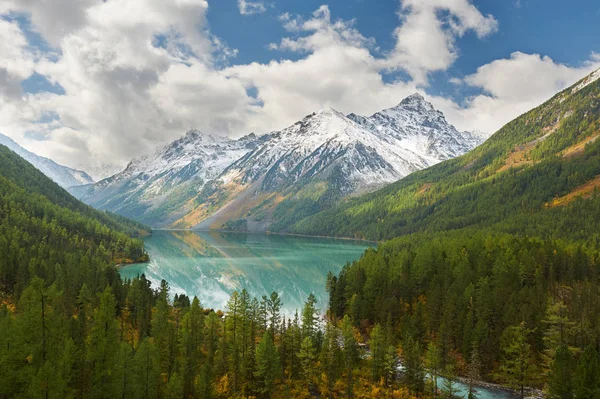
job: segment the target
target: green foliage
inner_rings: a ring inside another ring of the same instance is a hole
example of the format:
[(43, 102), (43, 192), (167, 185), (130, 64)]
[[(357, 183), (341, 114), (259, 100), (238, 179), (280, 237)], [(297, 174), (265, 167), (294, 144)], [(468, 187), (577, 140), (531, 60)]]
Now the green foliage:
[(0, 293), (18, 298), (30, 280), (36, 276), (43, 279), (48, 287), (55, 283), (58, 290), (64, 291), (66, 307), (72, 307), (83, 282), (89, 287), (94, 287), (105, 278), (113, 278), (116, 272), (107, 270), (112, 262), (142, 261), (148, 259), (141, 240), (130, 238), (129, 234), (144, 232), (142, 227), (125, 219), (94, 210), (82, 204), (32, 166), (4, 147), (0, 145)]
[[(478, 148), (466, 155), (415, 173), (374, 193), (348, 200), (336, 207), (305, 219), (284, 230), (300, 234), (351, 237), (381, 240), (417, 232), (436, 232), (472, 228), (556, 238), (597, 239), (598, 232), (593, 222), (600, 217), (600, 199), (571, 204), (565, 207), (547, 208), (545, 204), (572, 191), (600, 174), (600, 141), (591, 142), (578, 156), (562, 157), (561, 151), (600, 132), (600, 83), (597, 82), (572, 95), (568, 89), (541, 106), (527, 113), (508, 124)], [(506, 170), (500, 169), (515, 151), (524, 151), (532, 161)]]
[(542, 364), (552, 365), (557, 347), (567, 345), (576, 358), (588, 344), (599, 342), (597, 315), (600, 311), (597, 263), (600, 257), (596, 248), (580, 243), (519, 237), (503, 234), (455, 232), (424, 236), (399, 237), (367, 251), (359, 261), (345, 267), (338, 276), (329, 278), (331, 318), (349, 317), (365, 336), (371, 331), (371, 351), (378, 352), (381, 325), (385, 325), (392, 336), (386, 340), (391, 343), (403, 341), (403, 365), (413, 364), (404, 381), (415, 393), (420, 390), (420, 358), (424, 355), (414, 347), (427, 348), (424, 358), (426, 367), (432, 375), (441, 374), (446, 364), (457, 358), (461, 368), (456, 371), (473, 382), (482, 379), (493, 379), (516, 387), (527, 386), (542, 387), (549, 377), (543, 373)]
[(419, 343), (408, 338), (403, 345), (405, 374), (404, 375), (404, 382), (406, 385), (414, 395), (419, 396), (425, 391), (425, 371), (423, 362), (421, 356), (421, 348)]
[(275, 381), (278, 377), (280, 373), (279, 356), (270, 334), (264, 334), (259, 344), (256, 349), (256, 368), (254, 374), (257, 379), (257, 392), (269, 398), (274, 390)]
[(579, 359), (573, 375), (574, 383), (574, 393), (576, 398), (581, 398), (600, 399), (600, 357), (596, 347), (593, 345), (588, 345), (585, 349)]
[(503, 333), (501, 339), (502, 350), (504, 359), (499, 371), (499, 377), (509, 385), (520, 390), (522, 398), (524, 394), (524, 387), (531, 383), (537, 371), (535, 365), (533, 356), (534, 356), (529, 340), (530, 336), (534, 331), (526, 327), (526, 323), (522, 322), (517, 326), (507, 328)]
[(571, 352), (567, 346), (563, 344), (557, 348), (554, 361), (549, 376), (549, 397), (555, 399), (573, 399), (573, 362)]

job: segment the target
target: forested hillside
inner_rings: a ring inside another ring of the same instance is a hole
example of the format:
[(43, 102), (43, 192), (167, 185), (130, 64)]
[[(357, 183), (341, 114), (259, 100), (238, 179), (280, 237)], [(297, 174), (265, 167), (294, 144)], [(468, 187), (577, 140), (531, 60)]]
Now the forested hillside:
[(600, 346), (600, 290), (598, 266), (600, 256), (595, 246), (534, 238), (519, 238), (513, 235), (479, 233), (474, 230), (444, 234), (408, 236), (394, 239), (366, 252), (361, 260), (346, 268), (337, 276), (330, 276), (329, 283), (331, 318), (349, 317), (362, 334), (373, 336), (373, 331), (384, 331), (392, 342), (400, 344), (406, 366), (418, 372), (408, 374), (406, 384), (414, 394), (426, 393), (426, 388), (419, 370), (426, 366), (433, 373), (444, 374), (449, 370), (469, 378), (490, 380), (507, 385), (519, 391), (523, 387), (537, 387), (546, 391), (553, 398), (600, 398)]
[(375, 193), (351, 200), (331, 210), (320, 213), (296, 224), (290, 231), (303, 234), (357, 237), (380, 240), (421, 231), (435, 232), (460, 229), (471, 226), (498, 231), (525, 233), (553, 237), (567, 237), (576, 234), (583, 238), (597, 233), (593, 220), (600, 217), (600, 207), (595, 200), (577, 204), (577, 198), (595, 198), (600, 182), (600, 104), (600, 80), (587, 84), (585, 80), (558, 94), (546, 103), (509, 123), (481, 146), (466, 155), (415, 173), (406, 178)]

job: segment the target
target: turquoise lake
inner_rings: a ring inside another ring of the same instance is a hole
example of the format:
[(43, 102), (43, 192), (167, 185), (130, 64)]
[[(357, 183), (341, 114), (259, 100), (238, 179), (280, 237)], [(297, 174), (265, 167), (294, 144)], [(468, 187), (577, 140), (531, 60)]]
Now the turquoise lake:
[(185, 294), (191, 297), (197, 296), (205, 308), (223, 309), (231, 293), (245, 288), (251, 296), (260, 297), (276, 291), (282, 299), (284, 313), (290, 315), (301, 308), (311, 291), (316, 296), (321, 310), (325, 310), (328, 298), (325, 286), (328, 272), (338, 273), (346, 263), (359, 259), (365, 250), (374, 244), (358, 241), (271, 235), (181, 231), (155, 231), (153, 235), (145, 239), (145, 246), (151, 258), (151, 262), (123, 267), (120, 271), (121, 277), (132, 278), (143, 273), (157, 288), (163, 278), (169, 283), (171, 294)]

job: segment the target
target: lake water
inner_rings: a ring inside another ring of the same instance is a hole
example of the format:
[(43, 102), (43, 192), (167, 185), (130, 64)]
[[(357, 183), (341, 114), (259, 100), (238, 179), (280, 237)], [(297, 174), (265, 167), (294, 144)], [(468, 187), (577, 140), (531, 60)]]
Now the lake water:
[[(270, 235), (196, 232), (186, 231), (155, 231), (153, 235), (145, 239), (146, 248), (151, 258), (149, 263), (126, 266), (119, 270), (123, 278), (132, 278), (144, 273), (156, 288), (163, 278), (169, 282), (172, 294), (185, 294), (191, 297), (197, 296), (205, 308), (223, 309), (231, 293), (246, 288), (252, 297), (260, 297), (275, 291), (282, 297), (285, 314), (292, 315), (296, 309), (300, 310), (311, 291), (317, 298), (321, 310), (325, 310), (328, 298), (325, 288), (326, 276), (329, 271), (337, 274), (346, 263), (359, 259), (363, 252), (370, 247), (369, 243), (358, 241)], [(479, 387), (476, 394), (479, 399), (490, 399), (495, 398), (508, 399), (516, 397), (504, 391)], [(466, 385), (456, 382), (459, 397), (466, 397), (468, 389)], [(443, 378), (437, 382), (442, 385)]]
[(327, 272), (338, 273), (346, 263), (358, 259), (371, 244), (358, 241), (270, 235), (180, 231), (155, 231), (153, 235), (145, 239), (145, 246), (151, 258), (149, 263), (126, 266), (119, 271), (123, 278), (132, 278), (143, 273), (157, 288), (163, 278), (168, 281), (172, 294), (185, 294), (191, 297), (197, 296), (205, 308), (223, 309), (231, 293), (245, 288), (254, 298), (276, 291), (282, 299), (285, 314), (292, 315), (296, 309), (300, 310), (311, 291), (316, 296), (321, 310), (325, 310), (328, 298), (325, 288)]

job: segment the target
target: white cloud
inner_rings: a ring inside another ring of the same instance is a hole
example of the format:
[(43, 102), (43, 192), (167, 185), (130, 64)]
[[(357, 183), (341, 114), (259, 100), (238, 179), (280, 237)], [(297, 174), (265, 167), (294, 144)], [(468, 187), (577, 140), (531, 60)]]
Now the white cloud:
[(22, 92), (20, 82), (33, 74), (35, 61), (34, 56), (27, 49), (28, 43), (23, 33), (16, 22), (11, 22), (0, 18), (0, 98), (5, 97), (15, 99), (21, 98)]
[[(23, 34), (15, 23), (0, 20), (0, 33), (8, 39), (2, 41), (2, 63), (10, 62), (11, 76), (20, 71), (17, 77), (19, 82), (35, 71), (60, 84), (67, 94), (27, 95), (17, 107), (16, 102), (3, 101), (0, 116), (0, 129), (31, 149), (69, 165), (85, 163), (99, 166), (109, 160), (124, 164), (128, 159), (180, 135), (185, 128), (201, 125), (202, 111), (192, 121), (184, 117), (194, 105), (179, 101), (176, 107), (161, 108), (166, 100), (159, 96), (161, 85), (171, 70), (184, 62), (191, 67), (196, 66), (216, 73), (211, 66), (222, 61), (221, 56), (234, 55), (235, 51), (231, 50), (205, 32), (205, 15), (208, 5), (205, 0), (180, 0), (170, 4), (149, 0), (126, 0), (122, 1), (95, 2), (78, 15), (85, 15), (76, 21), (73, 17), (72, 31), (60, 36), (55, 32), (47, 33), (59, 46), (61, 55), (57, 60), (45, 57), (34, 60), (29, 52), (20, 50), (27, 46)], [(60, 24), (57, 20), (47, 21), (35, 14), (40, 10), (49, 8), (45, 1), (18, 1), (8, 9), (13, 13), (21, 12), (29, 15), (34, 25), (46, 38), (47, 24)], [(60, 125), (51, 127), (32, 123), (47, 112), (54, 112), (60, 117)], [(49, 139), (41, 143), (25, 139), (25, 132), (34, 131)], [(10, 52), (4, 49), (5, 45), (11, 45)], [(207, 81), (213, 81), (213, 76), (206, 76)], [(56, 5), (66, 7), (66, 1)], [(209, 99), (214, 93), (204, 93)], [(15, 107), (19, 112), (8, 112)], [(0, 83), (6, 74), (0, 74)]]
[(277, 49), (306, 53), (305, 57), (297, 61), (283, 60), (263, 64), (255, 63), (227, 68), (224, 73), (243, 82), (248, 87), (257, 88), (259, 99), (265, 104), (248, 116), (249, 131), (264, 131), (281, 128), (318, 109), (332, 107), (344, 112), (372, 113), (386, 106), (395, 105), (403, 98), (417, 90), (413, 83), (398, 82), (390, 84), (384, 83), (379, 69), (378, 62), (368, 49), (374, 45), (373, 41), (365, 37), (354, 28), (352, 21), (332, 21), (328, 6), (322, 6), (307, 20), (286, 15), (282, 19), (288, 30), (299, 35), (293, 38), (285, 38), (277, 45)]
[(256, 1), (238, 0), (238, 6), (239, 10), (242, 15), (250, 15), (262, 13), (266, 11), (266, 7), (264, 2), (260, 1)]
[(552, 97), (555, 93), (568, 87), (600, 67), (600, 60), (596, 54), (592, 53), (589, 60), (580, 67), (573, 67), (555, 62), (549, 57), (536, 54), (528, 54), (516, 52), (506, 59), (500, 59), (479, 67), (475, 73), (466, 77), (463, 83), (483, 89), (484, 93), (468, 99), (466, 108), (447, 111), (450, 117), (458, 121), (461, 126), (466, 129), (476, 129), (492, 132), (497, 130), (509, 121), (535, 107)]
[[(374, 40), (361, 34), (353, 21), (333, 20), (328, 6), (322, 6), (306, 18), (285, 14), (279, 18), (289, 36), (269, 45), (272, 50), (294, 52), (294, 59), (227, 66), (228, 61), (238, 53), (206, 29), (207, 0), (178, 0), (171, 2), (148, 0), (93, 1), (81, 0), (58, 0), (49, 8), (47, 0), (4, 0), (0, 6), (0, 15), (23, 13), (29, 16), (34, 27), (57, 51), (50, 56), (30, 46), (17, 23), (0, 19), (0, 130), (33, 151), (67, 165), (93, 167), (111, 163), (122, 164), (176, 138), (192, 127), (212, 133), (237, 136), (251, 132), (262, 133), (285, 127), (315, 110), (332, 107), (344, 112), (368, 114), (396, 104), (406, 96), (427, 87), (428, 73), (448, 69), (459, 55), (455, 40), (469, 32), (481, 38), (493, 33), (498, 25), (493, 16), (484, 16), (467, 0), (404, 0), (400, 9), (399, 27), (395, 32), (397, 45), (390, 54), (381, 55)], [(460, 128), (493, 131), (511, 118), (537, 105), (556, 91), (582, 77), (600, 61), (600, 54), (591, 54), (588, 64), (578, 68), (559, 64), (546, 57), (517, 53), (507, 59), (491, 62), (464, 79), (452, 78), (452, 84), (478, 87), (485, 93), (467, 100), (464, 108), (445, 98), (427, 96)], [(49, 93), (27, 94), (21, 91), (20, 82), (35, 72), (64, 87), (65, 95)], [(390, 70), (405, 70), (413, 78), (408, 81), (385, 82), (382, 74)], [(58, 118), (50, 122), (34, 123), (51, 112)], [(30, 138), (32, 134), (46, 139), (38, 142)], [(256, 90), (257, 98), (248, 95), (248, 89)], [(61, 15), (67, 13), (63, 25)]]
[(470, 31), (474, 32), (479, 38), (483, 38), (495, 32), (499, 26), (496, 20), (492, 15), (485, 16), (468, 0), (403, 0), (400, 12), (402, 23), (395, 31), (396, 45), (389, 57), (382, 61), (382, 65), (391, 69), (402, 69), (408, 72), (418, 84), (427, 84), (427, 76), (430, 72), (447, 70), (459, 56), (455, 40)]

